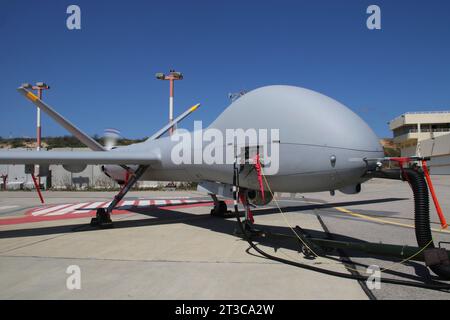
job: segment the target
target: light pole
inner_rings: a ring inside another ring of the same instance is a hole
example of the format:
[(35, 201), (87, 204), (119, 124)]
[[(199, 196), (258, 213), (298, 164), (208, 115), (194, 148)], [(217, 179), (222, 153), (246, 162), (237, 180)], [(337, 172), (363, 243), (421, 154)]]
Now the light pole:
[[(41, 148), (41, 115), (40, 117), (41, 111), (39, 107), (37, 109), (37, 150), (39, 151)], [(42, 96), (43, 90), (47, 90), (51, 88), (46, 84), (42, 82), (37, 82), (35, 86), (32, 87), (33, 90), (37, 90), (37, 93), (39, 100), (42, 100)]]
[[(168, 75), (163, 74), (165, 73), (158, 73), (156, 74), (156, 78), (160, 80), (169, 80), (170, 87), (169, 106), (169, 123), (173, 123), (173, 118), (174, 96), (174, 81), (177, 80), (182, 80), (183, 78), (183, 74), (174, 70), (170, 70)], [(172, 126), (169, 130), (169, 131), (170, 136), (173, 132), (173, 128)]]
[[(22, 85), (22, 87), (29, 89), (36, 90), (39, 100), (42, 100), (42, 96), (43, 90), (47, 90), (51, 88), (49, 86), (43, 82), (38, 82), (33, 86), (27, 83)], [(37, 151), (40, 151), (42, 145), (41, 144), (41, 111), (39, 107), (37, 107), (37, 122), (36, 120), (37, 126)], [(38, 178), (39, 188), (40, 186), (40, 177), (38, 174)], [(39, 170), (39, 166), (37, 164), (36, 168), (37, 172)]]

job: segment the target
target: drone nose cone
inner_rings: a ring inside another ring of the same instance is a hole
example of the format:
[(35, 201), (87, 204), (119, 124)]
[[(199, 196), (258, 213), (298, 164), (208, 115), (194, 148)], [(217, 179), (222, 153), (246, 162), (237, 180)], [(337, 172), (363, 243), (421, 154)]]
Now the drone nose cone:
[(230, 125), (234, 128), (250, 129), (279, 129), (281, 143), (306, 144), (358, 150), (363, 151), (378, 152), (377, 157), (383, 151), (378, 138), (369, 126), (357, 115), (347, 107), (335, 100), (320, 93), (299, 87), (278, 85), (259, 88), (244, 95), (230, 105), (210, 127), (222, 130), (229, 129)]

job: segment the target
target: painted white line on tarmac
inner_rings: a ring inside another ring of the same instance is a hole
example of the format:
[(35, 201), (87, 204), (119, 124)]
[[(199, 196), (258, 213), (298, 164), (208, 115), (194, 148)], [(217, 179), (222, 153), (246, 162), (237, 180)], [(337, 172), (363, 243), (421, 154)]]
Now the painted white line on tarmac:
[(53, 206), (49, 208), (39, 210), (32, 212), (32, 215), (35, 216), (45, 215), (50, 212), (58, 210), (67, 206), (69, 205), (67, 204), (61, 204), (63, 205), (59, 205)]
[[(30, 212), (34, 216), (59, 216), (67, 214), (80, 214), (87, 213), (91, 211), (94, 211), (98, 208), (104, 208), (108, 207), (111, 202), (106, 202), (87, 202), (75, 204), (64, 204), (56, 205), (42, 209)], [(209, 200), (199, 200), (190, 198), (192, 199), (170, 199), (164, 200), (160, 199), (156, 200), (125, 200), (120, 202), (116, 208), (120, 210), (126, 210), (136, 206), (142, 207), (147, 206), (153, 206), (162, 207), (168, 205), (177, 205), (210, 202)]]
[(139, 200), (138, 205), (139, 207), (144, 206), (150, 206), (150, 200)]
[(101, 207), (103, 208), (107, 208), (111, 203), (111, 201), (106, 203)]
[(123, 210), (125, 209), (132, 208), (134, 205), (135, 201), (133, 200), (125, 200), (127, 201), (123, 201), (120, 205), (115, 208), (118, 209)]
[(63, 209), (48, 213), (46, 216), (50, 216), (61, 215), (71, 213), (77, 209), (81, 208), (81, 207), (90, 204), (87, 202), (85, 203), (81, 203), (77, 204), (64, 208)]
[(78, 214), (87, 213), (94, 210), (104, 203), (105, 202), (96, 202), (92, 203), (89, 203), (85, 206), (82, 208), (80, 208), (70, 213), (72, 214)]

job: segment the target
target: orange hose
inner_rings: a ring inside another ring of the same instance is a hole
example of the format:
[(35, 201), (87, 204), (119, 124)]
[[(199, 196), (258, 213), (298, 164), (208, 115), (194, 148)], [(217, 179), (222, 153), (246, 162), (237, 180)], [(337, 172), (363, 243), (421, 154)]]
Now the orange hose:
[(442, 229), (447, 229), (448, 225), (444, 216), (436, 195), (435, 192), (429, 173), (426, 163), (426, 161), (422, 161), (422, 166), (427, 182), (434, 204), (440, 220)]

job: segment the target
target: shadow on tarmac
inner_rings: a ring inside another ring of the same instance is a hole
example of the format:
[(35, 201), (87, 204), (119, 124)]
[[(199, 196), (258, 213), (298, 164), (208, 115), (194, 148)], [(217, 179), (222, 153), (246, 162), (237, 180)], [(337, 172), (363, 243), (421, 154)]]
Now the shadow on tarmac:
[[(153, 207), (136, 207), (128, 209), (128, 211), (151, 217), (147, 219), (114, 220), (114, 229), (164, 225), (182, 223), (216, 232), (235, 235), (238, 227), (234, 217), (226, 218), (219, 218), (213, 217), (209, 214), (195, 214), (172, 210), (167, 206), (163, 208)], [(37, 236), (76, 232), (102, 231), (87, 224), (74, 224), (70, 225), (52, 226), (47, 227), (0, 231), (0, 239), (8, 238)], [(282, 206), (283, 212), (300, 212), (331, 208), (339, 206), (349, 206), (405, 200), (405, 198), (385, 198), (368, 200), (350, 201), (335, 203), (313, 204), (294, 206)], [(298, 240), (286, 238), (272, 237), (264, 238), (255, 238), (255, 242), (264, 247), (265, 251), (271, 254), (280, 249), (287, 249), (299, 252), (299, 259), (303, 258)], [(416, 275), (390, 270), (384, 272), (394, 276), (418, 281), (439, 280), (439, 278), (431, 275), (427, 267), (420, 263), (409, 261), (408, 265), (414, 267)], [(342, 235), (328, 233), (324, 231), (302, 229), (311, 237), (337, 240), (364, 243), (363, 240)], [(261, 225), (256, 223), (253, 227), (276, 234), (294, 235), (289, 227)], [(253, 211), (255, 217), (263, 215), (279, 214), (278, 208), (262, 208)], [(360, 252), (353, 252), (349, 250), (344, 251), (349, 257), (372, 258), (374, 257)], [(337, 251), (326, 253), (332, 260), (339, 261), (340, 257)], [(394, 258), (377, 256), (376, 258), (385, 261), (395, 262), (400, 260)], [(366, 268), (369, 266), (351, 261), (355, 265)], [(306, 214), (318, 215), (312, 211)], [(327, 211), (327, 215), (335, 213)], [(343, 215), (335, 212), (336, 215)]]

